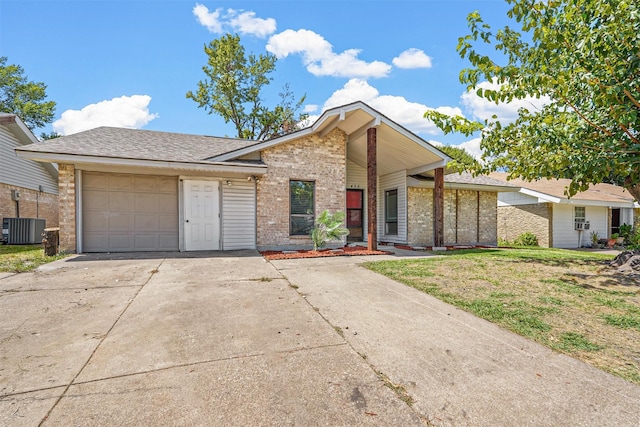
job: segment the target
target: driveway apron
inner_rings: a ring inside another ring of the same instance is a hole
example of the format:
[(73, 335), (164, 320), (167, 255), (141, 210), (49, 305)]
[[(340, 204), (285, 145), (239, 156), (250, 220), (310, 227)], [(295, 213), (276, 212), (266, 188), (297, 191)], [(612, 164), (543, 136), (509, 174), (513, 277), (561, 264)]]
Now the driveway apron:
[(412, 408), (430, 425), (443, 426), (640, 426), (640, 387), (530, 341), (409, 287), (367, 270), (357, 263), (391, 258), (391, 256), (362, 258), (326, 258), (271, 261), (277, 268), (336, 330), (340, 330), (351, 347), (365, 358), (373, 369), (413, 400)]
[(106, 425), (238, 426), (253, 425), (423, 425), (419, 418), (323, 318), (306, 301), (273, 266), (252, 250), (228, 253), (166, 254), (84, 255), (51, 264), (39, 271), (0, 278), (0, 424), (13, 426)]

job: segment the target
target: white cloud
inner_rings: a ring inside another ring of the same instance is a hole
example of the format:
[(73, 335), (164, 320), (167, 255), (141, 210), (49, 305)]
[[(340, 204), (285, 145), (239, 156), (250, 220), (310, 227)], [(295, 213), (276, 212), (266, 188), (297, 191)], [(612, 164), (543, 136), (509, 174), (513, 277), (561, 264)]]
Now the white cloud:
[(80, 110), (67, 110), (62, 113), (61, 117), (52, 124), (54, 131), (62, 135), (67, 135), (102, 126), (120, 127), (137, 129), (145, 125), (159, 116), (157, 114), (149, 112), (148, 107), (152, 97), (145, 95), (134, 95), (132, 96), (124, 96), (88, 105)]
[(225, 11), (221, 8), (216, 9), (214, 12), (210, 12), (208, 8), (202, 4), (196, 3), (193, 9), (193, 13), (197, 18), (199, 23), (207, 28), (211, 33), (220, 34), (227, 32), (237, 32), (241, 34), (246, 34), (264, 38), (276, 31), (276, 21), (272, 18), (257, 18), (254, 11), (249, 11), (230, 9)]
[(197, 18), (199, 23), (204, 26), (212, 33), (218, 34), (223, 32), (222, 24), (220, 21), (220, 15), (223, 8), (218, 8), (213, 12), (209, 12), (209, 10), (206, 6), (196, 3), (196, 5), (193, 9), (193, 13)]
[(228, 24), (242, 34), (250, 34), (262, 38), (264, 38), (276, 31), (276, 21), (272, 18), (257, 18), (254, 11), (243, 11), (241, 12), (230, 9), (228, 10), (230, 19)]
[(303, 113), (311, 113), (316, 112), (319, 108), (319, 106), (315, 104), (308, 104), (304, 106)]
[(312, 31), (303, 29), (296, 31), (289, 29), (274, 35), (269, 39), (266, 49), (280, 59), (293, 54), (301, 54), (304, 64), (309, 72), (316, 76), (353, 77), (384, 77), (388, 75), (391, 69), (390, 65), (380, 61), (366, 62), (357, 57), (361, 50), (356, 49), (350, 49), (338, 54), (333, 51), (333, 46), (320, 35)]
[(432, 64), (431, 62), (431, 58), (425, 54), (422, 50), (414, 48), (409, 49), (404, 51), (397, 57), (392, 60), (393, 65), (399, 68), (411, 69), (416, 68), (431, 68)]
[(465, 149), (466, 151), (479, 161), (481, 160), (482, 152), (480, 145), (481, 138), (476, 138), (466, 141), (460, 144), (456, 145), (459, 148)]
[[(327, 109), (354, 102), (361, 101), (369, 105), (403, 126), (416, 133), (438, 134), (441, 131), (431, 122), (424, 118), (424, 113), (432, 108), (420, 103), (411, 102), (403, 97), (387, 95), (380, 95), (379, 91), (365, 80), (359, 79), (351, 79), (340, 89), (334, 92), (331, 96), (325, 103), (323, 109)], [(434, 109), (440, 112), (451, 115), (462, 115), (462, 111), (458, 108), (454, 107), (442, 106)]]
[[(523, 107), (529, 109), (540, 109), (545, 105), (551, 102), (550, 98), (545, 96), (538, 99), (533, 97), (528, 97), (520, 100), (516, 99), (508, 103), (496, 103), (480, 97), (473, 91), (469, 91), (461, 95), (463, 105), (467, 108), (476, 119), (493, 121), (492, 116), (496, 115), (499, 122), (506, 123), (513, 122), (517, 118), (519, 109)], [(500, 85), (499, 83), (483, 81), (477, 87), (484, 89), (499, 89)]]

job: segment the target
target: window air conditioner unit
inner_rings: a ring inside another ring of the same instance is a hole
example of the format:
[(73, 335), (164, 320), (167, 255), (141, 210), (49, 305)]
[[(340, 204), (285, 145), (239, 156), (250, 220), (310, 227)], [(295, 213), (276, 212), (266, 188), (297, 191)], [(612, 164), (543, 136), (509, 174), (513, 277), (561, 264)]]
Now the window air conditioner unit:
[(590, 225), (589, 221), (580, 220), (576, 220), (574, 223), (575, 225), (574, 229), (577, 230), (588, 230), (590, 229)]

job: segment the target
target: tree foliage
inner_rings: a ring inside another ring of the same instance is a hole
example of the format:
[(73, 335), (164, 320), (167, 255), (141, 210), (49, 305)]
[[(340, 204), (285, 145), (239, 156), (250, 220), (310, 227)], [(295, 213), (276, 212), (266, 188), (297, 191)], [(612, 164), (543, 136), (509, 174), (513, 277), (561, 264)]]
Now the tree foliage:
[(275, 56), (269, 53), (257, 56), (251, 53), (247, 56), (238, 36), (228, 34), (203, 46), (209, 62), (202, 68), (207, 78), (198, 82), (197, 92), (188, 91), (186, 97), (194, 100), (200, 108), (204, 108), (209, 114), (216, 113), (223, 117), (226, 123), (232, 122), (235, 127), (238, 138), (264, 140), (294, 131), (297, 124), (307, 118), (307, 114), (297, 114), (305, 99), (304, 95), (298, 102), (286, 84), (280, 94), (280, 102), (274, 109), (264, 105), (263, 91), (274, 79), (268, 75), (275, 70), (276, 60)]
[(437, 148), (453, 159), (453, 161), (448, 163), (447, 167), (458, 171), (462, 171), (467, 169), (471, 169), (480, 166), (475, 158), (468, 152), (464, 149), (459, 147), (453, 146), (441, 146)]
[(30, 130), (41, 127), (53, 120), (56, 103), (53, 101), (46, 101), (46, 85), (41, 82), (33, 82), (28, 80), (24, 73), (23, 68), (18, 65), (7, 64), (8, 57), (0, 57), (0, 112), (15, 114), (21, 119)]
[[(521, 108), (514, 123), (502, 123), (495, 118), (482, 123), (429, 111), (424, 115), (435, 122), (445, 133), (454, 131), (470, 135), (482, 128), (483, 164), (474, 171), (482, 173), (505, 168), (513, 176), (528, 180), (567, 176), (573, 180), (567, 191), (569, 196), (586, 189), (592, 183), (620, 181), (636, 199), (640, 198), (640, 4), (634, 0), (506, 0), (510, 7), (507, 14), (519, 30), (506, 26), (494, 32), (476, 11), (468, 16), (469, 34), (459, 39), (457, 52), (472, 65), (460, 72), (460, 80), (481, 97), (496, 103), (531, 97), (549, 97), (552, 101), (540, 109)], [(484, 81), (499, 83), (498, 89), (485, 89), (478, 86)], [(494, 58), (487, 55), (488, 47), (496, 50)]]

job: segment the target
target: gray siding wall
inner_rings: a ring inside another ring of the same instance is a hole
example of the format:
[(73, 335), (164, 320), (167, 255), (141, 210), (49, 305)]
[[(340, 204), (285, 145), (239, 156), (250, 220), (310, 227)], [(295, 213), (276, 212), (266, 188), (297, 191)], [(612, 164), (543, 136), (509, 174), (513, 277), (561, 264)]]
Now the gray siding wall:
[(221, 184), (223, 197), (222, 205), (223, 235), (223, 250), (252, 249), (256, 249), (256, 202), (255, 183), (245, 180), (228, 180), (231, 185), (227, 185), (227, 180), (222, 180)]
[[(406, 171), (403, 170), (383, 176), (378, 179), (377, 213), (378, 217), (378, 238), (380, 241), (397, 243), (407, 243), (407, 182)], [(397, 189), (398, 217), (398, 231), (397, 235), (385, 235), (385, 191)]]
[(44, 192), (58, 194), (58, 186), (57, 181), (40, 163), (18, 157), (13, 149), (22, 145), (19, 142), (6, 126), (0, 126), (0, 182), (37, 191), (41, 184)]

